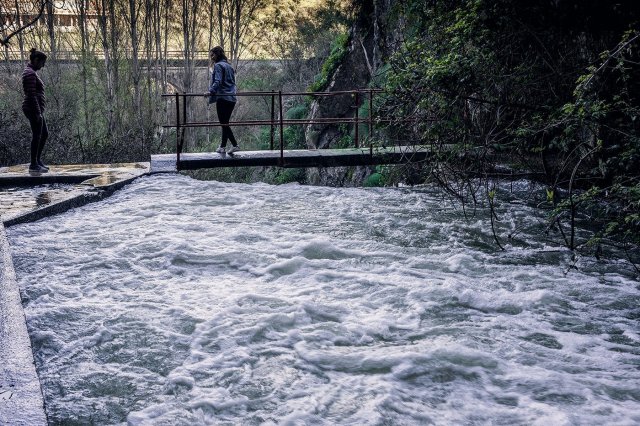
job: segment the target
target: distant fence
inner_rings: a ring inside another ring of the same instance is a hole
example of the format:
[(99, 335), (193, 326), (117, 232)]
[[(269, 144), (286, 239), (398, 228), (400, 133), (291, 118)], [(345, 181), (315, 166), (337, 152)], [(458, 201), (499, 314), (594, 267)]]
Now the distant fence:
[[(2, 49), (0, 52), (0, 58), (4, 61), (17, 62), (29, 59), (29, 50), (22, 51), (14, 49)], [(55, 52), (55, 56), (56, 60), (66, 62), (72, 62), (81, 61), (83, 56), (81, 51), (67, 50), (60, 50)], [(185, 55), (184, 51), (178, 50), (164, 51), (162, 60), (174, 62), (184, 61)], [(194, 60), (200, 63), (204, 62), (208, 63), (209, 57), (208, 51), (204, 50), (201, 50), (192, 52)], [(105, 60), (104, 51), (87, 51), (87, 56), (101, 60)], [(125, 58), (132, 58), (132, 50), (119, 50), (120, 55)], [(139, 60), (145, 61), (148, 59), (139, 54)], [(151, 58), (152, 61), (157, 58)]]

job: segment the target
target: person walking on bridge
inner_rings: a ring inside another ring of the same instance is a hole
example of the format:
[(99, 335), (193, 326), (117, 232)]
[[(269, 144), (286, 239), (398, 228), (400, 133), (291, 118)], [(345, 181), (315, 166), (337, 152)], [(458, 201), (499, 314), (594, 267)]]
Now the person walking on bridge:
[(210, 50), (210, 60), (214, 64), (208, 94), (209, 100), (209, 104), (215, 103), (219, 121), (222, 125), (222, 138), (220, 146), (216, 151), (221, 154), (225, 152), (227, 141), (231, 141), (232, 146), (226, 152), (231, 154), (239, 150), (238, 144), (230, 127), (224, 125), (229, 123), (231, 115), (236, 105), (236, 96), (237, 91), (235, 79), (235, 72), (233, 68), (229, 63), (222, 47), (217, 46)]
[(45, 66), (47, 55), (42, 52), (32, 48), (30, 52), (30, 60), (23, 72), (22, 77), (22, 82), (24, 93), (24, 98), (22, 106), (23, 112), (29, 121), (32, 134), (31, 147), (31, 156), (29, 170), (30, 173), (45, 173), (49, 171), (49, 168), (45, 166), (41, 159), (43, 149), (48, 137), (48, 128), (44, 116), (44, 112), (46, 101), (44, 90), (44, 84), (36, 72)]

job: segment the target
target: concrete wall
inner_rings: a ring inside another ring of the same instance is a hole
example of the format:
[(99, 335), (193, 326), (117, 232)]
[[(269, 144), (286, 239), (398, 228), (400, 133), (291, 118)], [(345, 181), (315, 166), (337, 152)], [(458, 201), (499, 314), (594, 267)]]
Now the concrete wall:
[(38, 426), (47, 424), (46, 415), (44, 409), (44, 401), (39, 380), (36, 373), (30, 339), (27, 331), (26, 320), (21, 300), (7, 238), (4, 227), (0, 221), (0, 425)]

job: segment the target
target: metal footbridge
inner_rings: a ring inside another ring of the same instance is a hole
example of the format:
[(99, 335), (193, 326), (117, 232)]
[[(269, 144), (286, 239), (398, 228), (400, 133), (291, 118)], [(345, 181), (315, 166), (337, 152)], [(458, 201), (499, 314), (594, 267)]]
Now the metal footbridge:
[[(187, 98), (197, 97), (202, 98), (203, 94), (187, 93), (164, 94), (163, 97), (171, 99), (175, 106), (175, 123), (162, 126), (168, 129), (176, 129), (176, 153), (151, 155), (151, 172), (171, 172), (207, 168), (230, 167), (261, 167), (271, 166), (292, 168), (354, 166), (389, 164), (399, 164), (424, 161), (430, 158), (435, 152), (433, 146), (385, 146), (361, 145), (359, 130), (361, 125), (368, 126), (370, 136), (375, 125), (392, 122), (391, 118), (373, 117), (373, 99), (375, 94), (383, 91), (379, 89), (361, 89), (357, 90), (326, 92), (292, 92), (272, 91), (238, 92), (237, 97), (270, 97), (270, 120), (250, 120), (231, 122), (226, 126), (268, 126), (270, 130), (270, 149), (258, 151), (241, 151), (231, 154), (210, 152), (188, 153), (183, 152), (185, 144), (185, 130), (189, 128), (220, 127), (224, 125), (214, 121), (199, 122), (187, 120)], [(299, 125), (331, 125), (333, 124), (349, 125), (353, 130), (354, 146), (340, 149), (301, 149), (287, 150), (284, 146), (284, 130), (286, 126)], [(289, 119), (284, 118), (284, 103), (282, 99), (286, 96), (332, 97), (337, 96), (350, 96), (353, 101), (352, 108), (354, 112), (352, 117)], [(368, 102), (368, 117), (360, 117), (357, 111), (364, 102)]]

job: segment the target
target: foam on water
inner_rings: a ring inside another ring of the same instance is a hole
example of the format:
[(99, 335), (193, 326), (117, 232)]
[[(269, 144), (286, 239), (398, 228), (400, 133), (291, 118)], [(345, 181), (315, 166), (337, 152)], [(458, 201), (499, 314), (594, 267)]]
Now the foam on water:
[(457, 210), (428, 190), (360, 189), (229, 184), (197, 181), (178, 176), (145, 177), (104, 202), (32, 224), (11, 228), (9, 233), (50, 420), (57, 424), (191, 425), (196, 424), (604, 424), (640, 423), (640, 288), (633, 273), (621, 262), (582, 261), (568, 274), (572, 255), (537, 239), (532, 233), (544, 224), (543, 216), (521, 204), (505, 205), (513, 219), (500, 224), (499, 234), (520, 233), (504, 252), (496, 251), (490, 227), (482, 216), (465, 221)]

